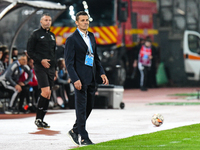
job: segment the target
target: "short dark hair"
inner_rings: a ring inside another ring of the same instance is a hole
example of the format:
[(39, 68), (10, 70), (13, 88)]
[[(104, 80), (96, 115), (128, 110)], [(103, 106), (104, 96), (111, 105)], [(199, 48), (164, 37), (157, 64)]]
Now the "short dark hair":
[(4, 52), (4, 50), (1, 46), (0, 49), (0, 51)]
[(57, 66), (60, 67), (61, 67), (62, 63), (63, 60), (64, 62), (64, 58), (59, 58), (57, 61)]
[(147, 36), (145, 40), (145, 41), (152, 42), (151, 37), (149, 36)]
[(79, 11), (76, 15), (76, 21), (78, 21), (80, 15), (82, 15), (86, 16), (86, 14), (89, 18), (89, 15), (84, 11)]
[(12, 51), (18, 50), (16, 47), (14, 47), (13, 46)]
[(43, 16), (47, 16), (51, 17), (49, 13), (46, 13), (42, 14), (42, 15), (40, 19), (42, 19)]
[(145, 39), (143, 38), (139, 38), (139, 42), (145, 41)]
[(4, 45), (0, 47), (0, 51), (1, 51), (5, 52), (8, 48), (6, 45)]
[(149, 39), (145, 39), (145, 42), (149, 42), (152, 43), (151, 39), (147, 38)]
[(1, 59), (3, 62), (8, 54), (9, 56), (9, 52), (4, 52), (2, 57)]

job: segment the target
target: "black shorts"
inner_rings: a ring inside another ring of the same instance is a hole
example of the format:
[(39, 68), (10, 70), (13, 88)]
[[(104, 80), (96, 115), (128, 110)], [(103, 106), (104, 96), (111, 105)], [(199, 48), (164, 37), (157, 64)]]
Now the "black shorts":
[(55, 68), (56, 67), (47, 68), (43, 68), (45, 67), (36, 64), (34, 67), (35, 72), (38, 82), (38, 87), (41, 88), (48, 87), (49, 85), (50, 89), (52, 89), (52, 87), (54, 84)]

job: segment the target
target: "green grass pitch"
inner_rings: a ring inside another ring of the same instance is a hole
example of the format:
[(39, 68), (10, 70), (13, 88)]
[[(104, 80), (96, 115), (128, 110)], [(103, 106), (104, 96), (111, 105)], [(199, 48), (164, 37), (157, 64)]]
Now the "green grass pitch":
[(185, 126), (168, 130), (160, 131), (148, 134), (138, 135), (123, 139), (115, 140), (101, 143), (93, 145), (76, 148), (76, 149), (87, 150), (200, 150), (200, 124), (195, 124), (193, 125)]

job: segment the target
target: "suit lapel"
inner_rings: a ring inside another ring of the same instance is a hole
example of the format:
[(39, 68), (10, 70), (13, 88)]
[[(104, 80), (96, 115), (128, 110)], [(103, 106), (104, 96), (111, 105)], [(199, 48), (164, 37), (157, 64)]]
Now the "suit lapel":
[(79, 42), (80, 40), (80, 44), (87, 50), (88, 48), (85, 42), (78, 31), (77, 29), (75, 32), (77, 36), (78, 40)]
[[(80, 41), (80, 43), (86, 50), (87, 51), (88, 50), (88, 46), (87, 45), (78, 31), (77, 29), (75, 32), (76, 36), (77, 34), (78, 41)], [(94, 37), (90, 35), (92, 34), (89, 32), (89, 36), (92, 47), (94, 53), (95, 49), (95, 44), (94, 40), (96, 39), (92, 38)]]

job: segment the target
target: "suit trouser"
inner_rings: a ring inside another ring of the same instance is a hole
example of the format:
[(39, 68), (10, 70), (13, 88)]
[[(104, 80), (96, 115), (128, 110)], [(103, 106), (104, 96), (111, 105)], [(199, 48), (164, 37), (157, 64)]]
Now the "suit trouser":
[(88, 85), (83, 85), (81, 90), (80, 91), (76, 89), (75, 90), (75, 99), (76, 117), (76, 121), (73, 127), (73, 131), (76, 133), (81, 135), (81, 139), (88, 139), (88, 132), (86, 130), (86, 121), (90, 114), (92, 110), (94, 101), (95, 91), (95, 83)]

